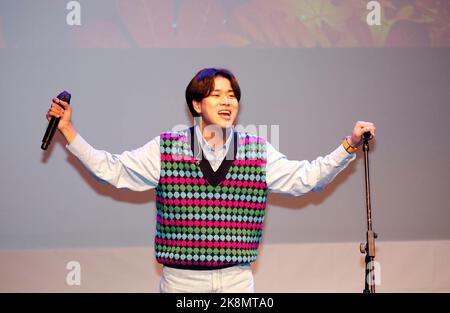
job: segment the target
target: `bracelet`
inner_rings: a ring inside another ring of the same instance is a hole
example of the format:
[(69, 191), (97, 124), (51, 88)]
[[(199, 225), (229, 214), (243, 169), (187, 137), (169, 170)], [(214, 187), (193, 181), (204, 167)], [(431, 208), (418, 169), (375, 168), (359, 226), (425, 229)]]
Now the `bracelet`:
[(356, 147), (351, 146), (348, 141), (348, 137), (346, 137), (345, 139), (344, 137), (342, 144), (344, 148), (349, 154), (354, 153), (358, 151), (358, 148)]

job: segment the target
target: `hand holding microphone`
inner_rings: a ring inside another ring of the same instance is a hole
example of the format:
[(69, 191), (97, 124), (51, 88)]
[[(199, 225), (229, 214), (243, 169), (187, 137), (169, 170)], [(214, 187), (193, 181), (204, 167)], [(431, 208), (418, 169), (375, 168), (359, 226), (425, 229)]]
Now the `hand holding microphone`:
[(369, 140), (373, 138), (375, 136), (376, 128), (374, 124), (370, 122), (360, 121), (358, 121), (355, 125), (351, 137), (349, 137), (349, 144), (353, 147), (357, 147), (361, 145), (363, 141), (364, 140)]
[(72, 110), (69, 104), (71, 96), (68, 92), (64, 91), (52, 100), (51, 106), (46, 116), (49, 123), (42, 142), (41, 149), (46, 150), (50, 144), (56, 129), (60, 130), (69, 142), (74, 138), (74, 130), (72, 126), (71, 121)]

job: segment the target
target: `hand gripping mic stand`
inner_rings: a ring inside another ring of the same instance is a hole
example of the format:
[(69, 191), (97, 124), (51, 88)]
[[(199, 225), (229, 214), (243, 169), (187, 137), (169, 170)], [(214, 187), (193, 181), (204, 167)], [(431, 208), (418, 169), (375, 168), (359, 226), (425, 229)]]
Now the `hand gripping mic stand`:
[(371, 132), (367, 132), (363, 134), (363, 150), (364, 154), (365, 174), (365, 187), (366, 197), (367, 219), (367, 228), (366, 243), (360, 243), (360, 251), (362, 254), (366, 253), (365, 260), (365, 287), (363, 291), (365, 293), (375, 293), (375, 272), (374, 268), (375, 248), (375, 240), (378, 236), (372, 229), (372, 225), (370, 189), (369, 164), (369, 158), (368, 154), (369, 150), (369, 143), (368, 143), (371, 138)]

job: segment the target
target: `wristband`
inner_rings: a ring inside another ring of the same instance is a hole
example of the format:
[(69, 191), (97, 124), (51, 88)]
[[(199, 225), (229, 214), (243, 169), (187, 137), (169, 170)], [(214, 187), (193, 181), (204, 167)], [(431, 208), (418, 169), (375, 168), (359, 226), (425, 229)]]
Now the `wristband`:
[(342, 144), (344, 148), (349, 154), (354, 153), (358, 151), (358, 148), (356, 147), (351, 146), (348, 141), (348, 137), (346, 137), (345, 139), (344, 137)]

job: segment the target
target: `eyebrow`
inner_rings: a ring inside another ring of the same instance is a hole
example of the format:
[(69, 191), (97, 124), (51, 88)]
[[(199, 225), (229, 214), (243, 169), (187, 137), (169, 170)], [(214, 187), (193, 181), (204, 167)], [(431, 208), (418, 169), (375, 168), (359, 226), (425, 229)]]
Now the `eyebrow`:
[[(211, 92), (220, 92), (223, 90), (217, 89), (215, 89)], [(233, 92), (235, 91), (231, 89), (226, 92)]]

